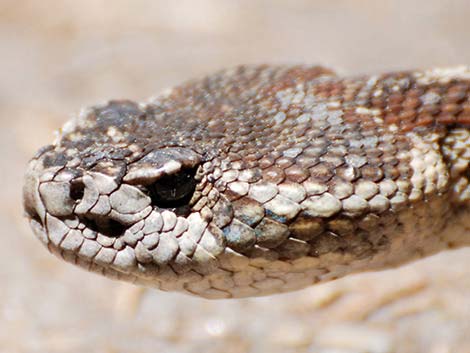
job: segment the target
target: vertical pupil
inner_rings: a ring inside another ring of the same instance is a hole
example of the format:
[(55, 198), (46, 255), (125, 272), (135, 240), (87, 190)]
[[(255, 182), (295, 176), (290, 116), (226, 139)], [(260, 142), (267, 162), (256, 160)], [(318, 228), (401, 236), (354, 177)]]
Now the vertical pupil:
[(186, 205), (190, 200), (195, 190), (196, 184), (195, 176), (196, 168), (192, 169), (181, 170), (178, 174), (174, 175), (164, 176), (151, 185), (147, 186), (148, 189), (153, 202), (156, 206), (164, 208), (178, 207)]

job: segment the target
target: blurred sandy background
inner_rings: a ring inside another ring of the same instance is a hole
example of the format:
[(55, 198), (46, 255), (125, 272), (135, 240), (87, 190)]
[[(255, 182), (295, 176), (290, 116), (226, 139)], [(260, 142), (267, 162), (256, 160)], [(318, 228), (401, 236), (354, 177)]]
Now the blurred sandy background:
[(0, 352), (231, 352), (390, 353), (399, 352), (470, 353), (470, 248), (444, 253), (393, 271), (359, 275), (291, 294), (246, 300), (208, 301), (176, 294), (151, 291), (141, 292), (133, 286), (117, 283), (82, 271), (51, 257), (33, 236), (22, 216), (21, 197), (22, 175), (25, 165), (36, 149), (53, 139), (53, 131), (81, 107), (111, 98), (144, 99), (187, 78), (242, 63), (321, 63), (348, 74), (407, 68), (470, 64), (470, 2), (463, 0), (445, 1), (433, 0), (405, 1), (349, 0), (285, 1), (269, 0), (135, 1), (65, 0), (20, 1), (0, 0), (0, 230)]

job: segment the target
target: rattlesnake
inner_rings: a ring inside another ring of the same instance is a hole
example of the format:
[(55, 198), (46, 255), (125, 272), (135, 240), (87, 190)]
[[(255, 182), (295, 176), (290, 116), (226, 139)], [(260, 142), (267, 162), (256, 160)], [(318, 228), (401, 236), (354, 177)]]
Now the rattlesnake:
[(470, 70), (464, 67), (400, 72), (358, 77), (338, 77), (331, 70), (314, 66), (241, 66), (194, 80), (167, 91), (146, 103), (137, 103), (125, 100), (111, 101), (85, 109), (63, 127), (54, 143), (39, 150), (29, 164), (25, 179), (24, 206), (34, 233), (55, 255), (86, 269), (109, 277), (166, 290), (177, 290), (209, 298), (224, 298), (263, 295), (297, 289), (360, 271), (388, 268), (446, 249), (470, 244), (469, 226), (470, 92)]

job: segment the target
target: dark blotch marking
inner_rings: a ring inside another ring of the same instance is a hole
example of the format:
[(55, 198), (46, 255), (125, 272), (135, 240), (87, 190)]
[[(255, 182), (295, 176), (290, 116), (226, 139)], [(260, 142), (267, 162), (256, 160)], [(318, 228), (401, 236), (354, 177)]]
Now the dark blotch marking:
[(47, 155), (46, 155), (43, 160), (43, 166), (44, 168), (48, 168), (58, 166), (65, 166), (69, 159), (69, 158), (64, 155), (66, 154), (60, 153), (51, 153)]
[(118, 127), (123, 130), (128, 131), (135, 123), (137, 119), (145, 115), (145, 112), (141, 111), (136, 103), (128, 100), (115, 100), (109, 102), (107, 105), (95, 110), (97, 127), (102, 131), (106, 131), (110, 127)]

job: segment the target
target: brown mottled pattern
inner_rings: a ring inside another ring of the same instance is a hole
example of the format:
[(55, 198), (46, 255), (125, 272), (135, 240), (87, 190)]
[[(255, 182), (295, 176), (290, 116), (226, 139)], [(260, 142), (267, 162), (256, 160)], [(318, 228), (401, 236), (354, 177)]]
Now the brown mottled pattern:
[(24, 203), (35, 233), (51, 252), (84, 268), (112, 277), (168, 290), (179, 290), (211, 298), (252, 296), (291, 290), (359, 271), (390, 267), (443, 249), (469, 244), (468, 227), (468, 138), (470, 73), (463, 68), (398, 73), (356, 78), (339, 78), (329, 70), (318, 67), (244, 66), (220, 72), (175, 88), (144, 104), (127, 101), (114, 101), (84, 110), (80, 116), (65, 125), (57, 141), (39, 152), (29, 165), (24, 190)]

